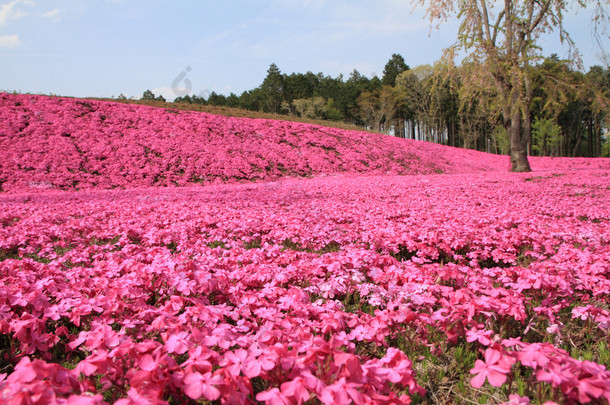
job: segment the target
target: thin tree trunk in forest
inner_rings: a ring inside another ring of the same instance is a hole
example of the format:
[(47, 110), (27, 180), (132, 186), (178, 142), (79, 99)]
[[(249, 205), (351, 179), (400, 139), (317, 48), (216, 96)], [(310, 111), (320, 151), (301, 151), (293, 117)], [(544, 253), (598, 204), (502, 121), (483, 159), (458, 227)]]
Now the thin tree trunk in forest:
[(451, 122), (451, 146), (455, 146), (455, 120), (452, 119)]
[(547, 156), (547, 148), (546, 143), (547, 139), (546, 138), (546, 134), (542, 139), (542, 152), (541, 156)]
[(572, 157), (577, 157), (581, 142), (582, 142), (582, 134), (581, 132), (577, 139), (572, 155)]
[(595, 131), (597, 134), (597, 157), (601, 157), (602, 155), (602, 131), (601, 126), (599, 122), (600, 120), (598, 119), (596, 120), (595, 121)]
[(594, 150), (595, 146), (593, 128), (593, 119), (591, 118), (589, 119), (588, 132), (588, 153), (588, 157), (593, 157), (595, 152)]

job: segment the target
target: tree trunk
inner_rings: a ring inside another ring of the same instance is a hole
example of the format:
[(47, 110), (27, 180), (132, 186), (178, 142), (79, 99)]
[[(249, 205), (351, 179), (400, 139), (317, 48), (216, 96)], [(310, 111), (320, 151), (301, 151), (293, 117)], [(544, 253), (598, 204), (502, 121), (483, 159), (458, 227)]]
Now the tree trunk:
[(572, 155), (572, 157), (577, 157), (580, 149), (580, 147), (582, 140), (582, 134), (580, 134), (580, 135), (577, 139)]
[(600, 119), (596, 119), (596, 124), (597, 144), (597, 152), (596, 157), (602, 157), (602, 136), (601, 125), (599, 124), (601, 120)]
[(513, 172), (530, 172), (531, 170), (527, 155), (527, 146), (529, 139), (529, 128), (530, 124), (527, 119), (522, 123), (520, 111), (516, 108), (510, 120), (509, 134), (511, 170)]
[(596, 150), (595, 152), (596, 143), (594, 131), (594, 122), (593, 117), (589, 117), (588, 134), (588, 139), (589, 137), (588, 146), (589, 146), (588, 157), (594, 157)]

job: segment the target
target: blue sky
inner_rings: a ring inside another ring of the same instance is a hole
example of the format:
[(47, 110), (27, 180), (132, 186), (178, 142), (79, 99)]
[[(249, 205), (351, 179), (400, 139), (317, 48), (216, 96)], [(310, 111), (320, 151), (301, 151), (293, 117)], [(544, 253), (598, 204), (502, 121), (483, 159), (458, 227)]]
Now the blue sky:
[[(0, 0), (0, 89), (59, 95), (108, 97), (122, 94), (139, 97), (146, 88), (173, 99), (172, 84), (180, 74), (191, 83), (192, 93), (199, 94), (214, 91), (225, 94), (252, 89), (261, 83), (270, 64), (275, 62), (284, 73), (313, 71), (335, 76), (341, 73), (347, 77), (354, 68), (367, 76), (382, 75), (384, 65), (393, 53), (400, 53), (411, 67), (432, 63), (440, 58), (443, 49), (454, 41), (458, 22), (450, 21), (432, 32), (422, 10), (414, 10), (409, 0), (217, 0)], [(567, 26), (582, 54), (585, 67), (601, 63), (599, 47), (595, 43), (590, 22), (591, 11), (573, 11), (567, 13)], [(566, 57), (566, 50), (554, 39), (544, 39), (544, 54), (554, 52)], [(185, 80), (177, 80), (179, 89), (186, 87)]]

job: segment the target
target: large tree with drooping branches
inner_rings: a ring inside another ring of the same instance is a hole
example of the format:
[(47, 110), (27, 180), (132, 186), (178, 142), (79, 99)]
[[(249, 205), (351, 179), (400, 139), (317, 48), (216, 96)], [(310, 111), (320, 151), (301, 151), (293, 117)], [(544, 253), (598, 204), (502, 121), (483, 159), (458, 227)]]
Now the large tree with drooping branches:
[(466, 58), (480, 67), (478, 71), (481, 86), (491, 83), (497, 95), (497, 105), (501, 110), (505, 127), (509, 133), (511, 170), (518, 172), (531, 171), (526, 152), (531, 132), (531, 105), (533, 90), (531, 75), (531, 68), (541, 56), (540, 39), (543, 34), (556, 31), (562, 42), (566, 44), (575, 55), (574, 60), (579, 61), (573, 42), (564, 26), (564, 15), (570, 3), (574, 7), (586, 7), (591, 6), (595, 8), (593, 21), (596, 34), (605, 36), (605, 29), (608, 25), (608, 15), (604, 8), (606, 0), (455, 0), (414, 0), (417, 5), (424, 6), (431, 21), (440, 24), (455, 14), (461, 22), (457, 43), (446, 52), (447, 57), (452, 58), (460, 49), (467, 52)]

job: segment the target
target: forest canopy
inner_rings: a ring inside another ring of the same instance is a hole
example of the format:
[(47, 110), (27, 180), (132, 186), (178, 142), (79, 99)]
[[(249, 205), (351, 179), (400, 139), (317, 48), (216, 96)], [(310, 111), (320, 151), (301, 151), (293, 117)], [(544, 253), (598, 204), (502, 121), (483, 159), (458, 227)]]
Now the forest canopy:
[[(275, 63), (271, 64), (260, 86), (242, 93), (225, 95), (212, 92), (206, 97), (191, 95), (176, 98), (174, 102), (239, 108), (252, 111), (282, 114), (311, 119), (338, 121), (403, 138), (420, 140), (500, 154), (509, 154), (508, 134), (501, 120), (501, 113), (496, 102), (497, 96), (493, 91), (472, 91), (476, 67), (471, 62), (456, 66), (441, 62), (411, 68), (400, 54), (393, 54), (386, 64), (382, 76), (367, 77), (354, 69), (347, 78), (342, 75), (336, 77), (314, 72), (285, 74)], [(543, 58), (541, 63), (531, 67), (532, 97), (530, 104), (532, 125), (528, 154), (534, 156), (610, 157), (610, 137), (608, 131), (610, 88), (610, 69), (606, 66), (593, 66), (586, 72), (576, 69), (570, 61), (564, 60), (554, 54)], [(155, 95), (147, 90), (142, 98), (155, 100)]]

